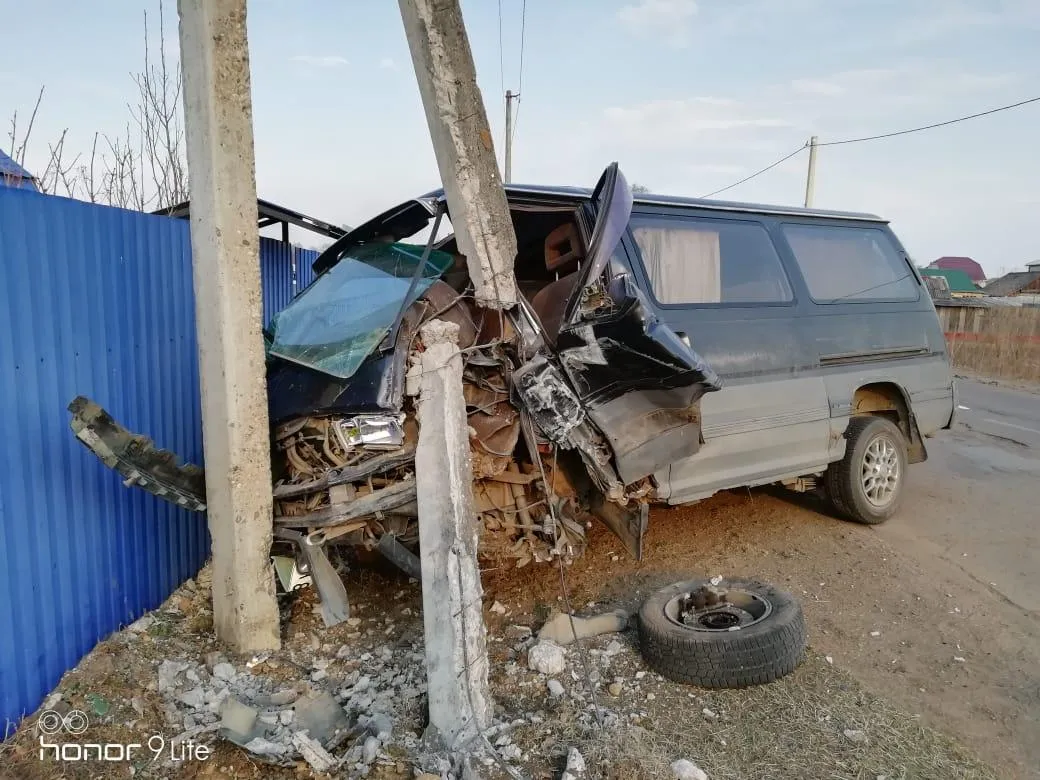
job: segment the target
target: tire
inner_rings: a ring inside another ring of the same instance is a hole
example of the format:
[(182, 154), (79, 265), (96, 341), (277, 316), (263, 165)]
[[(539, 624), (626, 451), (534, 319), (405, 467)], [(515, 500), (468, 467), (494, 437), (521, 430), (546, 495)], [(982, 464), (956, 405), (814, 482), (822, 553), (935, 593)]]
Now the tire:
[(662, 589), (650, 596), (639, 610), (639, 622), (641, 651), (646, 663), (658, 673), (671, 680), (711, 688), (736, 688), (771, 682), (793, 671), (802, 659), (806, 644), (806, 629), (801, 606), (793, 596), (768, 584), (742, 579), (728, 579), (718, 583), (718, 589), (760, 602), (768, 606), (768, 611), (754, 622), (735, 628), (714, 628), (692, 627), (679, 622), (674, 606), (683, 596), (710, 584), (709, 580), (695, 580), (677, 583)]
[[(846, 449), (843, 459), (830, 465), (825, 477), (827, 495), (836, 512), (846, 519), (869, 525), (880, 524), (895, 514), (903, 501), (908, 462), (906, 440), (901, 430), (892, 422), (882, 417), (864, 416), (851, 418), (844, 435), (847, 440)], [(873, 474), (866, 473), (871, 461), (879, 462), (879, 447), (884, 454), (880, 457), (881, 471)], [(878, 486), (879, 482), (868, 483), (871, 476), (886, 483), (880, 491), (886, 494), (882, 497), (876, 488), (868, 492), (868, 484)]]

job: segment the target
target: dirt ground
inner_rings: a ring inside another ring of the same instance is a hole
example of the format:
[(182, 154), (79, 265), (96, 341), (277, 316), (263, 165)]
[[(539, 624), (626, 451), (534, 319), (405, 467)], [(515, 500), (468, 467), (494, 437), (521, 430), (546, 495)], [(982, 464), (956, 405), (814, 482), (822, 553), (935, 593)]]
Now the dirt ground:
[[(1034, 615), (1009, 602), (995, 590), (981, 586), (960, 569), (915, 547), (900, 549), (887, 543), (876, 530), (835, 520), (809, 498), (771, 490), (724, 493), (696, 506), (660, 509), (652, 513), (643, 563), (628, 560), (608, 532), (595, 532), (590, 551), (568, 573), (572, 602), (625, 600), (633, 607), (654, 588), (693, 573), (755, 576), (782, 585), (801, 598), (809, 627), (811, 648), (844, 669), (867, 688), (930, 725), (964, 741), (1006, 777), (1040, 777), (1040, 627)], [(490, 595), (503, 601), (554, 604), (559, 596), (559, 577), (552, 571), (536, 570), (519, 577), (514, 572), (490, 572), (485, 581)]]
[[(628, 560), (608, 531), (593, 528), (589, 552), (566, 572), (574, 609), (589, 612), (620, 605), (634, 609), (651, 589), (691, 574), (748, 574), (781, 584), (801, 598), (810, 628), (810, 653), (801, 668), (781, 682), (744, 691), (708, 691), (672, 684), (647, 671), (638, 655), (634, 630), (620, 637), (625, 652), (608, 659), (603, 636), (586, 649), (599, 670), (599, 704), (613, 709), (623, 722), (612, 730), (589, 728), (581, 651), (568, 651), (567, 702), (553, 702), (545, 691), (546, 680), (526, 669), (522, 648), (504, 638), (510, 624), (537, 625), (561, 603), (559, 572), (548, 567), (484, 571), (486, 606), (500, 601), (508, 614), (487, 613), (493, 662), (492, 682), (500, 718), (520, 720), (512, 736), (523, 752), (516, 767), (530, 777), (558, 777), (566, 745), (580, 745), (594, 768), (589, 777), (649, 778), (666, 776), (668, 761), (684, 755), (700, 762), (712, 778), (949, 778), (1030, 777), (1036, 766), (1038, 632), (994, 592), (969, 586), (954, 572), (945, 572), (885, 543), (874, 530), (836, 521), (781, 491), (745, 491), (720, 495), (699, 505), (653, 512), (643, 563)], [(67, 703), (88, 708), (99, 694), (118, 716), (106, 719), (106, 741), (162, 729), (162, 704), (154, 690), (155, 667), (161, 657), (198, 657), (214, 649), (204, 589), (197, 586), (174, 596), (139, 640), (118, 633), (105, 642), (59, 685)], [(286, 648), (271, 666), (253, 672), (304, 678), (315, 654), (333, 656), (342, 641), (361, 651), (378, 652), (378, 642), (413, 652), (421, 638), (421, 607), (417, 585), (362, 569), (351, 573), (348, 584), (363, 622), (359, 628), (322, 629), (306, 599), (293, 609), (285, 632)], [(212, 760), (139, 773), (151, 777), (311, 777), (308, 768), (274, 768), (217, 739)], [(39, 763), (33, 730), (29, 727), (0, 747), (2, 764), (17, 777), (128, 777), (127, 767), (56, 767)], [(406, 750), (389, 747), (368, 777), (411, 778), (413, 769)], [(415, 706), (396, 715), (395, 731), (419, 735), (424, 721)], [(842, 728), (859, 728), (872, 736), (866, 745), (850, 745), (841, 738)], [(615, 701), (602, 689), (611, 680), (625, 680), (624, 693)], [(135, 694), (144, 698), (144, 717), (136, 717), (127, 704)], [(365, 664), (333, 661), (332, 678)], [(716, 721), (699, 715), (704, 709), (720, 715)], [(942, 731), (963, 742), (967, 750), (942, 736)]]

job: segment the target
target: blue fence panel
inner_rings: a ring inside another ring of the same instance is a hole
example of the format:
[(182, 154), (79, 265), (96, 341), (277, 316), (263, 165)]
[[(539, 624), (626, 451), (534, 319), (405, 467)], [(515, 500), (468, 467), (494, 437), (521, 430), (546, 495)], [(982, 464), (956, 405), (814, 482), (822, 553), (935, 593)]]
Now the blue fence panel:
[(270, 323), (271, 318), (289, 303), (293, 296), (292, 246), (271, 238), (260, 237), (260, 262), (264, 328)]
[[(315, 278), (311, 266), (318, 255), (317, 251), (298, 248), (268, 237), (260, 237), (260, 263), (262, 287), (263, 313), (263, 326), (269, 325), (271, 318), (282, 309)], [(293, 264), (295, 258), (295, 286), (293, 275)]]
[(182, 581), (195, 573), (209, 553), (205, 517), (178, 509), (140, 490), (124, 489), (118, 477), (75, 440), (68, 426), (67, 403), (80, 393), (92, 397), (131, 429), (148, 433), (159, 444), (201, 464), (201, 424), (188, 222), (0, 187), (0, 498), (0, 723), (9, 726), (34, 709), (59, 678), (104, 636), (158, 605)]
[(313, 282), (315, 275), (312, 269), (312, 265), (320, 253), (314, 250), (296, 249), (297, 283), (297, 294), (302, 291)]

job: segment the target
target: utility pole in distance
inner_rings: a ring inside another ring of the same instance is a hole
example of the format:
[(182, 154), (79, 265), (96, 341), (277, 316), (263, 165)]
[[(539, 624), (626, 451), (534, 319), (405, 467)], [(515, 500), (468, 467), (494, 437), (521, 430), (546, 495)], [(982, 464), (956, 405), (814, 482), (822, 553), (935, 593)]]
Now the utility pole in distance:
[(509, 184), (512, 180), (512, 152), (513, 134), (512, 130), (513, 122), (512, 101), (519, 96), (510, 90), (507, 90), (505, 94), (505, 137), (504, 142), (505, 146), (504, 157), (504, 182)]
[(217, 637), (239, 653), (251, 653), (280, 647), (279, 621), (270, 556), (272, 536), (272, 507), (269, 429), (261, 321), (259, 248), (248, 49), (246, 35), (246, 0), (178, 0), (179, 29), (191, 202), (190, 218), (209, 527), (212, 539), (214, 628)]
[(812, 207), (814, 197), (817, 144), (818, 138), (814, 134), (809, 141), (809, 156), (805, 196), (804, 204), (806, 208)]
[(406, 35), (459, 250), (466, 258), (478, 306), (505, 310), (516, 304), (517, 296), (513, 267), (516, 251), (516, 239), (499, 171), (486, 111), (476, 80), (475, 67), (458, 0), (399, 0)]

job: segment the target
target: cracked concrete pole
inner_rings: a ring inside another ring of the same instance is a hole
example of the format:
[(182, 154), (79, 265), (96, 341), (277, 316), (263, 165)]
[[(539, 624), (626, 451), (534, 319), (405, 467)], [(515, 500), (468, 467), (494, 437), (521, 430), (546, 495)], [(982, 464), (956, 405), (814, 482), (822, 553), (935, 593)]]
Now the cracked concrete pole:
[(434, 319), (420, 329), (423, 345), (418, 404), (420, 430), (416, 453), (416, 468), (426, 661), (430, 724), (448, 749), (474, 738), (490, 725), (492, 704), (488, 686), (488, 662), (486, 634), (482, 611), (482, 589), (477, 558), (478, 530), (472, 490), (469, 433), (462, 382), (462, 361), (458, 349), (459, 325)]
[(515, 235), (498, 167), (484, 103), (476, 82), (475, 67), (458, 0), (398, 0), (421, 96), (459, 250), (466, 258), (478, 305), (498, 309), (508, 309), (516, 303), (516, 288), (513, 267), (517, 249)]
[(191, 203), (190, 213), (209, 525), (212, 541), (214, 626), (217, 637), (243, 654), (280, 647), (278, 615), (269, 556), (272, 536), (272, 499), (264, 352), (261, 331), (261, 303), (249, 64), (246, 34), (246, 0), (178, 0), (180, 42)]

